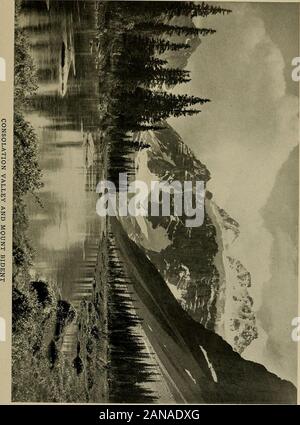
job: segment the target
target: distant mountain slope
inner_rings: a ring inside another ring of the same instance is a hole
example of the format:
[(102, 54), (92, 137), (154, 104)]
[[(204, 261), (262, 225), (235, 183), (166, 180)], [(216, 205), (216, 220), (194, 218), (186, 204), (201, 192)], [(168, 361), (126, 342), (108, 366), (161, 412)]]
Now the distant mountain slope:
[(272, 235), (271, 258), (272, 263), (270, 269), (272, 273), (268, 281), (264, 285), (262, 306), (258, 312), (258, 318), (267, 336), (266, 346), (264, 352), (265, 357), (272, 359), (274, 372), (286, 377), (294, 382), (297, 380), (297, 344), (291, 339), (291, 324), (292, 318), (298, 316), (298, 237), (299, 184), (298, 180), (299, 166), (299, 149), (297, 145), (291, 152), (288, 158), (279, 171), (269, 198), (262, 212), (266, 227)]
[[(176, 298), (192, 317), (209, 329), (215, 330), (229, 342), (240, 353), (257, 335), (252, 307), (253, 302), (248, 293), (248, 288), (251, 284), (250, 274), (237, 259), (232, 256), (230, 248), (239, 234), (239, 224), (212, 200), (213, 194), (206, 192), (204, 224), (199, 227), (189, 228), (185, 226), (185, 218), (173, 215), (166, 217), (130, 217), (122, 218), (123, 224), (131, 238), (142, 248), (164, 278)], [(136, 135), (136, 141), (149, 145), (149, 149), (139, 151), (136, 160), (136, 179), (145, 181), (149, 185), (152, 180), (171, 182), (175, 180), (182, 182), (187, 180), (208, 182), (210, 174), (205, 165), (198, 160), (173, 129), (167, 125), (166, 130), (143, 132)]]
[(176, 399), (190, 403), (204, 402), (209, 403), (296, 403), (296, 390), (293, 385), (268, 372), (263, 366), (243, 359), (218, 335), (206, 329), (187, 314), (175, 299), (164, 280), (155, 267), (140, 248), (129, 238), (117, 219), (112, 219), (112, 226), (119, 254), (132, 283), (132, 289), (137, 297), (138, 313), (143, 320), (143, 328), (158, 357), (166, 376), (170, 378), (170, 387)]

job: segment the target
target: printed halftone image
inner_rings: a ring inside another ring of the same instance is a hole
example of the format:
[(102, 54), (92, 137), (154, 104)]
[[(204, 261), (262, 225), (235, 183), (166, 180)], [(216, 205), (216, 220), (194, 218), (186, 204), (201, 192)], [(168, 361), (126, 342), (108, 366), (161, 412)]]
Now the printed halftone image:
[(41, 1), (15, 0), (15, 74), (14, 103), (12, 400), (16, 402), (99, 403), (297, 403), (298, 282), (298, 130), (299, 5), (290, 3), (231, 3), (175, 1)]

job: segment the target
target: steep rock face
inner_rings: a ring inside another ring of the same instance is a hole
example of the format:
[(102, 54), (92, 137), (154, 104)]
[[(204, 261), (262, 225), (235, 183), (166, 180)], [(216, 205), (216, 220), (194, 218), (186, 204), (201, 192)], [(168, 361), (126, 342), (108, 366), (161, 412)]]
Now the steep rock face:
[(210, 331), (189, 316), (174, 298), (168, 286), (157, 269), (145, 254), (144, 250), (138, 247), (128, 236), (116, 218), (112, 220), (111, 227), (113, 231), (119, 255), (131, 283), (131, 287), (138, 306), (143, 328), (156, 352), (167, 376), (173, 377), (169, 382), (170, 388), (176, 399), (180, 396), (180, 400), (189, 403), (280, 403), (295, 404), (297, 395), (296, 388), (290, 383), (267, 371), (264, 366), (244, 359), (226, 342), (218, 335)]
[(242, 353), (251, 342), (258, 337), (255, 314), (253, 312), (253, 300), (249, 292), (252, 284), (250, 272), (244, 266), (236, 256), (234, 249), (234, 244), (238, 237), (240, 232), (238, 223), (212, 201), (207, 209), (216, 230), (216, 236), (218, 247), (218, 252), (215, 258), (215, 263), (219, 272), (219, 292), (217, 314), (214, 328), (237, 352)]
[[(251, 309), (252, 300), (248, 293), (248, 288), (251, 284), (250, 274), (237, 259), (231, 256), (230, 248), (239, 234), (239, 224), (212, 201), (212, 194), (207, 191), (205, 198), (205, 210), (204, 221), (201, 226), (190, 228), (185, 226), (185, 218), (172, 215), (164, 217), (130, 217), (122, 218), (122, 222), (132, 240), (141, 247), (168, 284), (175, 298), (192, 317), (209, 329), (214, 330), (222, 336), (240, 353), (257, 335), (254, 316)], [(203, 181), (205, 185), (210, 178), (210, 173), (183, 142), (180, 136), (169, 126), (164, 130), (138, 133), (135, 141), (150, 145), (150, 149), (143, 149), (136, 156), (136, 179), (145, 181), (150, 188), (150, 181), (156, 180), (161, 182), (184, 181)]]

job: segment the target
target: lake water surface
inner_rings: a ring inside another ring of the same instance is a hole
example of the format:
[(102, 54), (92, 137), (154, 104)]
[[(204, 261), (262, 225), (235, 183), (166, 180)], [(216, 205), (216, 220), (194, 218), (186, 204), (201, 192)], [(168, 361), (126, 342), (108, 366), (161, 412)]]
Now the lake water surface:
[(96, 214), (96, 198), (95, 187), (101, 173), (101, 154), (96, 150), (93, 166), (87, 167), (85, 161), (85, 151), (82, 145), (83, 133), (91, 132), (96, 144), (97, 134), (97, 123), (98, 87), (97, 72), (90, 49), (90, 42), (94, 36), (94, 2), (67, 2), (51, 1), (49, 11), (45, 1), (25, 2), (21, 19), (21, 24), (28, 35), (32, 54), (37, 70), (39, 88), (27, 117), (36, 130), (39, 141), (39, 163), (42, 170), (44, 187), (39, 193), (40, 203), (29, 195), (28, 206), (30, 222), (29, 233), (31, 244), (35, 248), (34, 266), (32, 272), (35, 278), (57, 282), (64, 298), (70, 299), (74, 290), (74, 280), (82, 274), (82, 265), (86, 257), (89, 244), (102, 230), (101, 220)]

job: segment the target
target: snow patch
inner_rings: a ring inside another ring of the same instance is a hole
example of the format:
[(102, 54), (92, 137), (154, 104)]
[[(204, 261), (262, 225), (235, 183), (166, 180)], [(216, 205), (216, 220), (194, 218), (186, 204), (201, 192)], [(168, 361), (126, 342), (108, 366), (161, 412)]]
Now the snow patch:
[(209, 359), (207, 353), (205, 349), (200, 345), (200, 348), (205, 358), (211, 373), (213, 379), (217, 384), (218, 380), (217, 375), (212, 364)]
[(191, 374), (191, 372), (189, 370), (185, 369), (185, 371), (187, 374), (196, 385), (196, 381)]

